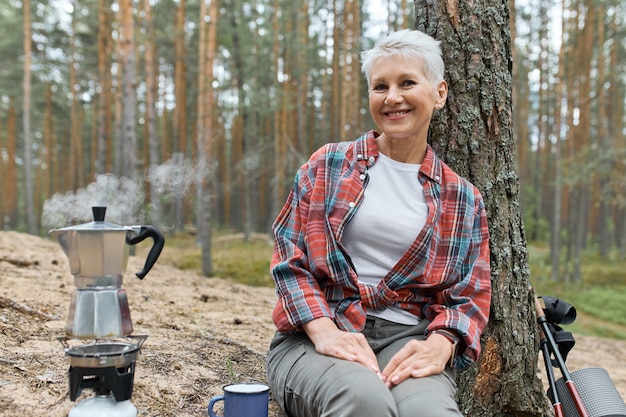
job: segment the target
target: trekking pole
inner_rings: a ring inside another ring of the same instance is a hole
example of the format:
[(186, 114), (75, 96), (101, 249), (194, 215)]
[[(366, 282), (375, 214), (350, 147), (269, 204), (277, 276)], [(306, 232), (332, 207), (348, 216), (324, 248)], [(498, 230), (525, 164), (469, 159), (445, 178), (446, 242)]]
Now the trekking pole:
[[(542, 307), (536, 295), (534, 295), (534, 302), (538, 322), (543, 336), (547, 342), (547, 347), (549, 348), (548, 355), (552, 353), (562, 373), (567, 388), (575, 405), (580, 417), (589, 417), (584, 404), (567, 368), (564, 360), (558, 348), (558, 346), (550, 329), (549, 324)], [(556, 393), (556, 388), (555, 386), (552, 393)], [(545, 368), (550, 368), (547, 364)], [(559, 402), (559, 408), (562, 406)]]
[(542, 335), (540, 343), (541, 348), (547, 375), (548, 379), (549, 386), (552, 394), (552, 404), (555, 416), (556, 417), (565, 417), (563, 411), (562, 404), (559, 398), (556, 386), (556, 381), (550, 358), (550, 352), (545, 337), (541, 331)]

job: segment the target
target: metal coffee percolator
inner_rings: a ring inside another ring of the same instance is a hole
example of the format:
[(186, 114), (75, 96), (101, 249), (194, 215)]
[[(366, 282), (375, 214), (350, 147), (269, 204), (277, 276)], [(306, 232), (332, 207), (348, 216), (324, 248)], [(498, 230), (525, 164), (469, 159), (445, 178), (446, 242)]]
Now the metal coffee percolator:
[(153, 239), (153, 244), (149, 252), (143, 269), (135, 275), (142, 280), (155, 263), (160, 254), (164, 244), (164, 238), (160, 231), (152, 226), (121, 226), (104, 221), (106, 211), (106, 207), (92, 207), (94, 221), (74, 226), (51, 230), (50, 234), (56, 238), (69, 260), (71, 272), (74, 276), (77, 289), (73, 294), (66, 329), (67, 338), (88, 339), (97, 339), (129, 336), (133, 330), (126, 290), (122, 288), (123, 276), (126, 269), (129, 252), (129, 245), (134, 245), (149, 237)]

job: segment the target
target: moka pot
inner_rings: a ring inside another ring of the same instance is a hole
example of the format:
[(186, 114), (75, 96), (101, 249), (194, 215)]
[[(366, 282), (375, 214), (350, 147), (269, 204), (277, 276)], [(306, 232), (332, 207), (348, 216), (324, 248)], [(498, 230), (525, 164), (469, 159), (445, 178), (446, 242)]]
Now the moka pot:
[(104, 221), (106, 207), (92, 207), (94, 221), (74, 226), (51, 230), (49, 233), (56, 238), (69, 260), (70, 270), (74, 277), (77, 290), (73, 293), (66, 329), (66, 336), (72, 338), (109, 338), (129, 335), (133, 331), (126, 291), (122, 286), (124, 273), (126, 269), (130, 245), (136, 244), (149, 237), (153, 239), (153, 244), (149, 252), (142, 270), (136, 273), (137, 278), (143, 279), (159, 257), (164, 244), (164, 238), (161, 232), (153, 226), (121, 226)]

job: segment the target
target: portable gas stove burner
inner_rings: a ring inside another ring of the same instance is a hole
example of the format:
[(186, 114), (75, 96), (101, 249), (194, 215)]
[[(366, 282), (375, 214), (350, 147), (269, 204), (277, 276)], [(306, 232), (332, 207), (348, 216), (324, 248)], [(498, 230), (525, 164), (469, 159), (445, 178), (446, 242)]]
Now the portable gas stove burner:
[(70, 394), (70, 400), (75, 401), (85, 388), (90, 388), (98, 395), (107, 395), (112, 394), (117, 402), (129, 400), (132, 394), (135, 364), (141, 347), (147, 336), (128, 336), (129, 339), (136, 339), (137, 343), (124, 343), (116, 341), (106, 341), (70, 347), (67, 338), (60, 338), (61, 343), (65, 346), (65, 352), (70, 364), (69, 374)]
[[(142, 270), (135, 274), (139, 279), (143, 279), (159, 257), (164, 244), (164, 238), (161, 232), (152, 225), (121, 226), (105, 221), (106, 207), (92, 207), (93, 222), (51, 230), (50, 234), (56, 238), (67, 256), (76, 287), (72, 297), (64, 337), (58, 339), (64, 346), (65, 353), (70, 363), (69, 376), (69, 397), (74, 402), (87, 387), (95, 392), (95, 396), (81, 401), (71, 409), (68, 417), (137, 417), (137, 411), (130, 401), (133, 389), (135, 365), (141, 347), (147, 336), (132, 336), (133, 329), (126, 290), (121, 287), (129, 253), (129, 247), (151, 237), (153, 242)], [(80, 344), (92, 339), (96, 342), (75, 346), (68, 345), (71, 339)], [(130, 343), (120, 342), (115, 338), (132, 341)]]

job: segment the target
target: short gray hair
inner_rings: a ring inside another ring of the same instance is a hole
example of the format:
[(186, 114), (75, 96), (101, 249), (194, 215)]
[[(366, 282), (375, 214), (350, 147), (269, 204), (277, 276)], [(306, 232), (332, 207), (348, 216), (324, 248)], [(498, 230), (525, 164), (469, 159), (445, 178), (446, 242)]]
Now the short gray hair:
[(399, 56), (410, 58), (419, 58), (423, 62), (425, 74), (431, 82), (435, 85), (444, 79), (444, 64), (439, 41), (420, 31), (416, 30), (404, 29), (392, 33), (377, 41), (374, 47), (361, 53), (361, 69), (367, 79), (368, 87), (370, 87), (372, 67), (375, 60), (382, 57)]

